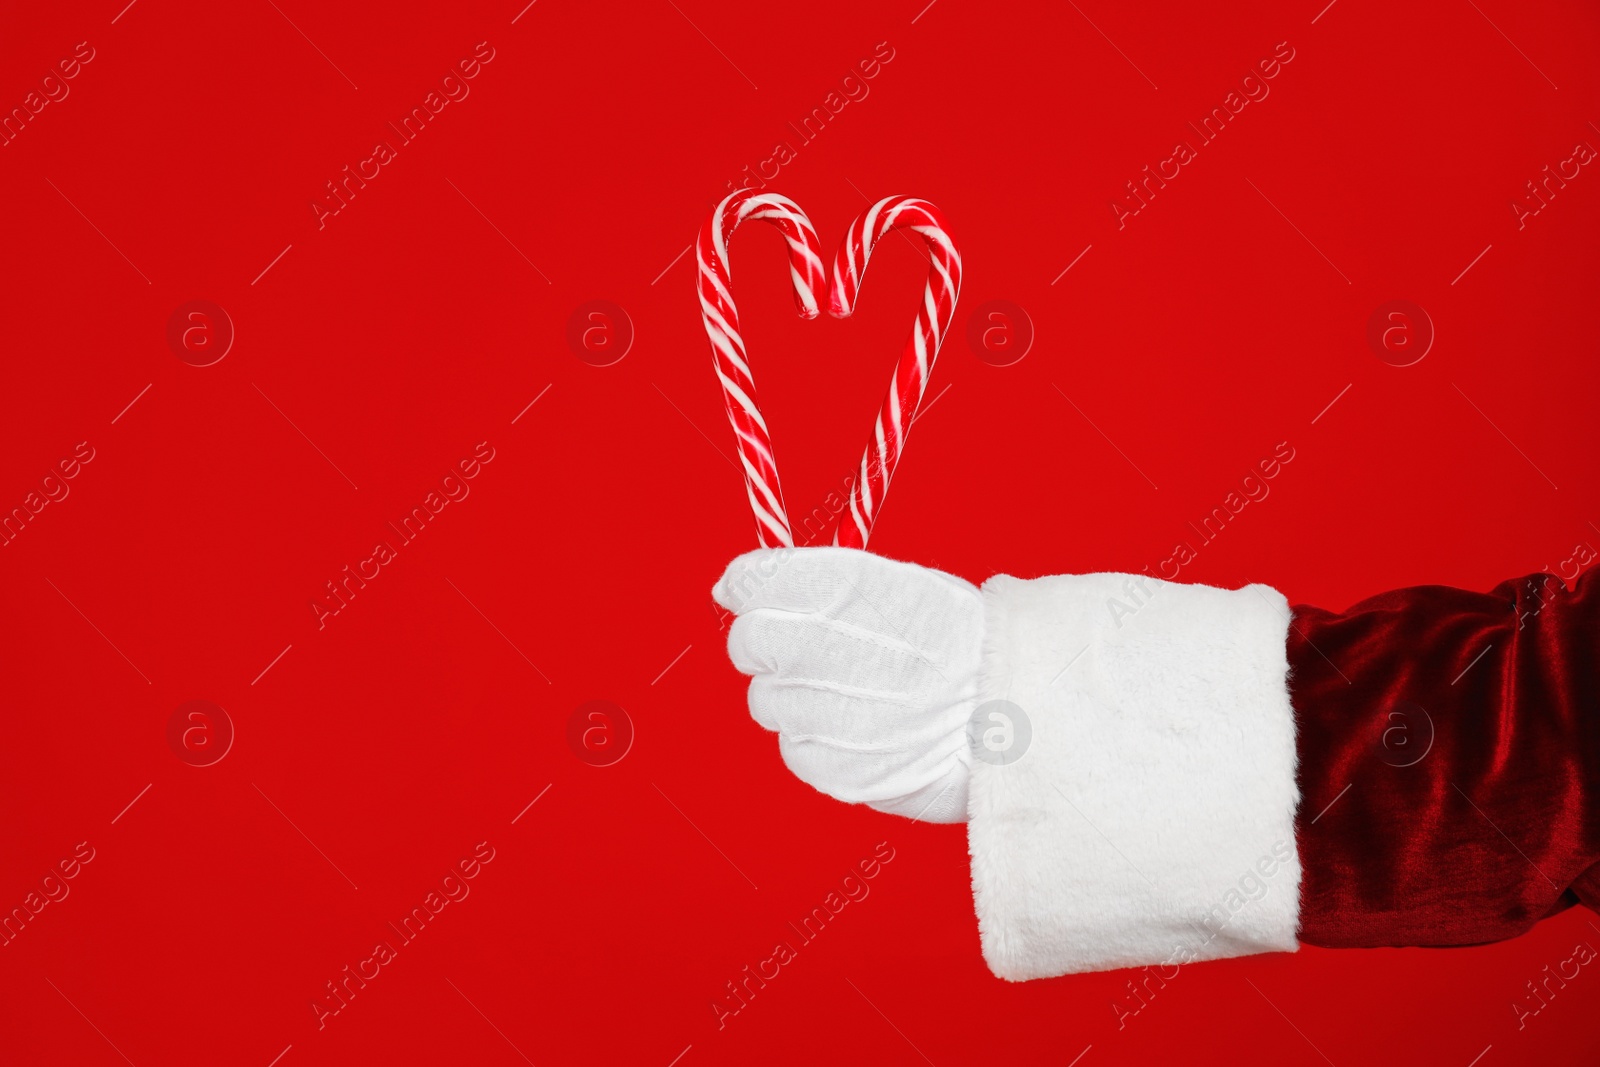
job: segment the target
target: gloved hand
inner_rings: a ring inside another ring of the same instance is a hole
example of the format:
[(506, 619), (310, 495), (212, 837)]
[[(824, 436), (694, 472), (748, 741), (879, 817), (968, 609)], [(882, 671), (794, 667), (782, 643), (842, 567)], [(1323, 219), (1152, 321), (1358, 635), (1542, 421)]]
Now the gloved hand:
[(718, 603), (738, 615), (728, 635), (729, 656), (738, 670), (753, 676), (748, 700), (754, 720), (779, 734), (780, 753), (790, 770), (814, 788), (838, 799), (929, 822), (966, 822), (971, 759), (966, 726), (976, 707), (983, 629), (983, 602), (977, 587), (949, 574), (843, 547), (759, 549), (734, 559), (712, 593)]

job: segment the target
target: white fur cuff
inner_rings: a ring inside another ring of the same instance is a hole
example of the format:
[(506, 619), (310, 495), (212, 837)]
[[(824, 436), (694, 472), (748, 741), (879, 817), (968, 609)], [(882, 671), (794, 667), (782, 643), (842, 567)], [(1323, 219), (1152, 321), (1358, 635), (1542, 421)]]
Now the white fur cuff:
[(1117, 573), (1021, 580), (1001, 575), (984, 584), (985, 640), (980, 702), (1007, 700), (1023, 718), (1005, 729), (1027, 749), (990, 760), (976, 743), (969, 802), (969, 837), (974, 893), (984, 956), (996, 976), (1016, 980), (1133, 966), (1177, 964), (1270, 951), (1295, 951), (1301, 872), (1293, 828), (1297, 803), (1295, 729), (1287, 687), (1287, 604), (1280, 592), (1258, 585), (1231, 591)]

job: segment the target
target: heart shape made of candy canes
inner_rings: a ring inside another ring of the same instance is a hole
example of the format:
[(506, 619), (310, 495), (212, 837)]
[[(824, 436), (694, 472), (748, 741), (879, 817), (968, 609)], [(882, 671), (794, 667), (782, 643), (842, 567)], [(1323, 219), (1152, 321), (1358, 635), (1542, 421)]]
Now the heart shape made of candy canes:
[[(918, 314), (883, 402), (849, 494), (849, 522), (838, 522), (833, 544), (864, 549), (954, 313), (961, 281), (961, 258), (940, 210), (926, 200), (894, 195), (877, 202), (853, 221), (834, 258), (828, 310), (836, 319), (852, 315), (870, 254), (880, 238), (897, 227), (913, 230), (928, 242), (931, 266)], [(755, 399), (755, 388), (731, 290), (728, 242), (740, 223), (751, 218), (773, 223), (786, 238), (797, 307), (804, 320), (818, 317), (817, 290), (825, 281), (819, 240), (812, 224), (795, 202), (779, 194), (741, 188), (722, 200), (701, 228), (697, 243), (697, 288), (703, 320), (710, 342), (762, 547), (793, 546), (793, 536), (782, 495), (770, 435)]]

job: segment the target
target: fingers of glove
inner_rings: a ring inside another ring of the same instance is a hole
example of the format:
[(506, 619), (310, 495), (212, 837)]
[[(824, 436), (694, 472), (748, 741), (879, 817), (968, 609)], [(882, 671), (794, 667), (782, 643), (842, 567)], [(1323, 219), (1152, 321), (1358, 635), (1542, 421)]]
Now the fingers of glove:
[(796, 739), (780, 734), (779, 747), (784, 762), (796, 776), (820, 791), (848, 803), (883, 804), (914, 795), (934, 781), (946, 780), (953, 764), (966, 768), (958, 751), (914, 756), (901, 752), (868, 753), (843, 749), (821, 741)]
[(734, 559), (712, 592), (718, 603), (740, 615), (757, 607), (823, 615), (867, 629), (890, 634), (914, 646), (942, 650), (974, 640), (981, 621), (981, 596), (974, 585), (946, 573), (888, 559), (855, 549), (819, 547), (813, 548), (757, 550)]
[(785, 677), (805, 678), (837, 683), (844, 686), (917, 696), (935, 688), (959, 672), (943, 657), (931, 656), (890, 635), (881, 634), (813, 615), (800, 615), (773, 609), (757, 609), (737, 618), (729, 630), (728, 655), (738, 670), (750, 674), (770, 673)]
[(752, 716), (761, 726), (797, 739), (829, 741), (839, 746), (865, 751), (896, 750), (912, 754), (950, 751), (964, 743), (966, 718), (963, 704), (916, 703), (886, 695), (845, 689), (825, 683), (795, 680), (760, 674), (750, 683), (748, 699)]

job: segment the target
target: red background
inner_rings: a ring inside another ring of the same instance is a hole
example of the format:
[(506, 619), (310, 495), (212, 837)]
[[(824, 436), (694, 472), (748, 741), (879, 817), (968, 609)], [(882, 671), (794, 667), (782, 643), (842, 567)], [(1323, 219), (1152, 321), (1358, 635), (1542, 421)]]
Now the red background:
[[(1296, 601), (1338, 607), (1391, 586), (1436, 582), (1482, 589), (1600, 544), (1593, 331), (1600, 179), (1586, 168), (1520, 230), (1509, 202), (1581, 140), (1598, 146), (1593, 6), (1507, 3), (1081, 6), (828, 2), (795, 8), (676, 0), (627, 4), (230, 5), (114, 0), (61, 10), (11, 8), (0, 33), (0, 107), (13, 108), (82, 40), (96, 56), (0, 153), (6, 224), (0, 504), (9, 514), (81, 440), (96, 456), (0, 555), (7, 716), (0, 766), (0, 907), (10, 912), (83, 840), (96, 858), (0, 952), (0, 1058), (9, 1063), (682, 1063), (1144, 1063), (1172, 1053), (1192, 1062), (1594, 1063), (1600, 978), (1585, 971), (1519, 1031), (1511, 1003), (1600, 924), (1575, 908), (1511, 943), (1452, 951), (1316, 951), (1190, 966), (1119, 1031), (1125, 972), (1006, 985), (981, 962), (961, 829), (916, 824), (822, 798), (785, 772), (772, 737), (751, 722), (707, 591), (728, 559), (755, 544), (683, 251), (710, 205), (884, 40), (895, 57), (773, 183), (806, 207), (830, 249), (869, 199), (911, 192), (943, 207), (965, 252), (966, 284), (954, 327), (872, 548), (972, 578), (1153, 565), (1280, 440), (1297, 458), (1184, 576), (1219, 586), (1268, 581)], [(909, 322), (925, 266), (909, 244), (884, 242), (854, 321), (795, 319), (775, 234), (736, 239), (736, 289), (794, 515), (808, 511), (851, 468)], [(496, 452), (460, 500), (320, 630), (310, 602), (482, 440)], [(896, 850), (870, 889), (720, 1032), (709, 1004), (883, 840)], [(1284, 40), (1296, 51), (1269, 89), (1120, 231), (1108, 203)], [(456, 902), (320, 1030), (310, 1003), (483, 840), (496, 854)], [(422, 134), (320, 230), (309, 204), (483, 40), (495, 56)], [(593, 768), (567, 746), (567, 718), (593, 698), (619, 702), (638, 734), (623, 762)], [(967, 347), (966, 319), (989, 299), (1021, 304), (1038, 334), (1025, 360), (995, 368)], [(1365, 341), (1368, 316), (1395, 298), (1425, 307), (1438, 337), (1421, 363), (1391, 367)], [(567, 318), (592, 298), (625, 307), (637, 337), (620, 363), (595, 368), (568, 349)], [(168, 348), (168, 317), (195, 298), (223, 306), (238, 334), (222, 362), (195, 368)], [(237, 733), (223, 761), (195, 768), (168, 746), (168, 718), (194, 698), (223, 706)]]

